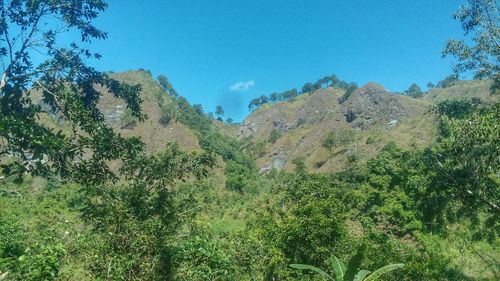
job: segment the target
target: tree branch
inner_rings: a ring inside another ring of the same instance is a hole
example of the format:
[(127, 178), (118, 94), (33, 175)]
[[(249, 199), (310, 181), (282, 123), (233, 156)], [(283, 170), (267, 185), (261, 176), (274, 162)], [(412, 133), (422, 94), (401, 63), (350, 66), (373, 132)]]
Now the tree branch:
[(8, 74), (10, 70), (17, 62), (22, 56), (24, 52), (30, 45), (31, 38), (32, 38), (34, 34), (38, 29), (37, 29), (40, 19), (44, 16), (45, 12), (46, 12), (44, 8), (41, 8), (40, 12), (36, 17), (32, 27), (28, 35), (23, 42), (20, 49), (16, 54), (13, 60), (11, 57), (11, 62), (5, 71)]

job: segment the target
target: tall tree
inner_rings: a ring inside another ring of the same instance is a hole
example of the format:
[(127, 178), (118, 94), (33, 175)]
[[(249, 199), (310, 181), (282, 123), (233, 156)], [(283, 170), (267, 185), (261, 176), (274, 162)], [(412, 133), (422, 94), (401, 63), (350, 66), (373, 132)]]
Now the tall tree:
[(252, 111), (256, 109), (260, 106), (260, 99), (258, 98), (254, 98), (256, 99), (251, 100), (248, 106), (249, 111)]
[(265, 95), (263, 95), (260, 97), (259, 98), (260, 105), (266, 104), (269, 103), (269, 98)]
[(358, 88), (357, 84), (353, 82), (349, 83), (345, 82), (346, 81), (341, 81), (338, 86), (346, 90), (345, 91), (343, 95), (339, 100), (339, 103), (342, 103), (346, 101), (354, 91)]
[[(97, 105), (102, 93), (96, 90), (96, 86), (101, 86), (117, 98), (125, 101), (133, 116), (141, 120), (145, 117), (141, 112), (140, 85), (132, 86), (119, 82), (87, 65), (84, 60), (91, 58), (101, 59), (100, 54), (94, 53), (75, 42), (60, 47), (57, 42), (61, 34), (68, 31), (80, 32), (82, 45), (86, 46), (95, 40), (107, 38), (107, 33), (97, 28), (93, 23), (97, 16), (107, 8), (107, 4), (100, 0), (83, 0), (75, 1), (65, 0), (43, 1), (21, 0), (0, 0), (0, 59), (1, 63), (0, 102), (0, 157), (11, 156), (13, 161), (2, 167), (2, 172), (8, 174), (17, 174), (19, 180), (26, 173), (45, 176), (54, 175), (93, 182), (115, 178), (113, 172), (105, 164), (114, 159), (128, 160), (143, 147), (139, 139), (125, 139), (115, 133), (107, 124)], [(69, 134), (51, 128), (39, 121), (42, 114), (49, 114), (65, 121), (72, 130)], [(50, 109), (43, 112), (38, 98)], [(32, 59), (36, 53), (37, 60)]]
[(443, 52), (443, 56), (451, 55), (458, 59), (458, 63), (454, 66), (454, 70), (457, 75), (464, 72), (473, 71), (475, 79), (494, 78), (499, 82), (500, 62), (500, 12), (496, 0), (467, 0), (466, 5), (464, 5), (455, 13), (454, 18), (460, 21), (466, 39), (460, 40), (449, 40)]
[(301, 90), (302, 93), (309, 93), (313, 91), (314, 91), (314, 87), (312, 83), (308, 83), (304, 84), (304, 85)]
[(215, 114), (219, 117), (217, 118), (221, 118), (224, 114), (224, 108), (223, 110), (222, 106), (218, 105), (219, 106), (216, 106)]

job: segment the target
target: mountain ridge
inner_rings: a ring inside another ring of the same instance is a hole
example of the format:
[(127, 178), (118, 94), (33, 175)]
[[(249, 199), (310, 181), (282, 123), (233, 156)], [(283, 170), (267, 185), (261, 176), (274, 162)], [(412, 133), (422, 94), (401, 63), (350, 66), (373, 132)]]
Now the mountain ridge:
[[(403, 148), (426, 146), (437, 138), (438, 120), (430, 111), (432, 105), (442, 100), (452, 98), (479, 98), (485, 101), (490, 101), (497, 98), (491, 96), (489, 90), (492, 81), (460, 81), (450, 87), (443, 89), (432, 89), (420, 98), (416, 98), (388, 92), (383, 86), (374, 82), (370, 82), (354, 91), (344, 101), (340, 100), (346, 91), (336, 87), (331, 87), (300, 95), (294, 101), (277, 103), (263, 106), (250, 114), (242, 123), (238, 131), (238, 138), (250, 141), (265, 147), (257, 158), (257, 164), (263, 173), (275, 168), (290, 171), (294, 168), (293, 159), (303, 158), (308, 170), (328, 173), (343, 170), (355, 158), (363, 162), (373, 156), (387, 144), (393, 141)], [(322, 145), (322, 141), (330, 134), (353, 134), (353, 140), (336, 146), (330, 154)], [(274, 129), (282, 136), (272, 144), (268, 139)]]

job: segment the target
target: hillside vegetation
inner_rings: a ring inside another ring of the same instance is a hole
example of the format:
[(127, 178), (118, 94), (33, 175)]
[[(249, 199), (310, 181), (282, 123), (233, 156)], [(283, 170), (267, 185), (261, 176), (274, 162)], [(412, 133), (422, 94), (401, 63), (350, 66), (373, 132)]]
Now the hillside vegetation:
[[(448, 41), (443, 54), (457, 56), (456, 72), (472, 71), (476, 80), (461, 81), (453, 74), (425, 93), (414, 83), (403, 93), (390, 93), (382, 86), (372, 82), (360, 87), (331, 75), (303, 87), (251, 100), (249, 108), (253, 112), (240, 124), (222, 120), (223, 108), (218, 106), (214, 115), (203, 111), (202, 105), (192, 105), (178, 93), (165, 75), (154, 78), (149, 71), (101, 72), (86, 64), (87, 60), (101, 57), (85, 48), (94, 41), (108, 36), (92, 23), (108, 5), (101, 0), (59, 1), (5, 1), (0, 3), (0, 57), (3, 61), (0, 89), (0, 281), (34, 280), (312, 280), (361, 281), (386, 280), (500, 280), (500, 94), (498, 30), (496, 23), (497, 2), (489, 0), (471, 1), (456, 14), (470, 41)], [(66, 28), (81, 34), (82, 46), (74, 43), (64, 48), (57, 47), (60, 32)], [(19, 32), (12, 45), (9, 33)], [(47, 61), (33, 60), (34, 52)]]
[[(447, 99), (468, 99), (477, 98), (487, 102), (498, 102), (498, 96), (490, 95), (491, 81), (462, 81), (450, 87), (433, 89), (418, 99), (387, 92), (383, 87), (374, 83), (370, 83), (356, 90), (343, 102), (339, 102), (345, 91), (336, 87), (330, 87), (301, 95), (292, 101), (263, 106), (250, 114), (239, 128), (238, 138), (258, 148), (257, 161), (262, 173), (274, 168), (290, 171), (294, 169), (293, 159), (303, 158), (307, 170), (317, 172), (335, 172), (346, 168), (353, 160), (363, 162), (374, 156), (388, 143), (394, 142), (400, 147), (408, 149), (425, 147), (438, 138), (438, 117), (430, 112), (432, 105)], [(347, 137), (333, 144), (330, 150), (323, 145), (324, 140), (335, 135), (343, 135)], [(270, 141), (272, 133), (279, 137)]]
[[(329, 88), (300, 96), (292, 102), (279, 103), (256, 110), (239, 129), (241, 142), (229, 136), (239, 125), (222, 125), (190, 105), (181, 97), (173, 97), (164, 92), (146, 71), (112, 74), (118, 79), (131, 83), (141, 83), (147, 121), (130, 123), (115, 100), (104, 96), (99, 106), (114, 130), (129, 136), (149, 136), (145, 141), (149, 156), (137, 160), (136, 167), (150, 167), (115, 187), (108, 185), (94, 188), (29, 177), (20, 186), (5, 178), (2, 182), (2, 213), (0, 230), (2, 234), (2, 271), (13, 279), (36, 280), (41, 276), (53, 276), (60, 280), (128, 279), (229, 280), (265, 280), (274, 278), (290, 280), (317, 280), (309, 272), (294, 270), (287, 265), (294, 263), (306, 263), (328, 268), (329, 257), (333, 254), (346, 261), (362, 249), (362, 267), (375, 269), (390, 263), (405, 263), (404, 268), (387, 275), (388, 280), (495, 280), (498, 269), (498, 214), (486, 202), (495, 202), (498, 191), (498, 174), (477, 175), (478, 180), (485, 181), (485, 193), (467, 194), (462, 183), (475, 180), (464, 169), (449, 161), (442, 167), (434, 157), (456, 161), (479, 148), (498, 153), (498, 122), (484, 137), (491, 140), (464, 147), (456, 138), (464, 124), (476, 118), (498, 118), (498, 107), (481, 102), (479, 107), (463, 99), (466, 110), (464, 115), (452, 115), (457, 107), (447, 107), (436, 97), (461, 90), (461, 85), (474, 86), (484, 82), (464, 82), (451, 88), (431, 91), (420, 100), (388, 93), (379, 85), (369, 84), (357, 90), (341, 105), (336, 100), (343, 94), (339, 89)], [(290, 166), (265, 170), (266, 174), (259, 177), (252, 156), (262, 163), (254, 142), (262, 139), (270, 151), (289, 145), (295, 154)], [(177, 182), (164, 167), (186, 172), (197, 166), (191, 166), (189, 156), (168, 141), (176, 141), (188, 150), (205, 151), (216, 157), (212, 165), (210, 158), (195, 160), (212, 166), (196, 181)], [(143, 184), (138, 176), (144, 173), (147, 178), (153, 177), (169, 186), (166, 195), (143, 194), (144, 198), (128, 197)], [(334, 145), (331, 154), (321, 143), (333, 131)], [(161, 110), (168, 105), (176, 112), (167, 124), (159, 121), (168, 111)], [(258, 124), (250, 137), (242, 137), (251, 123)], [(158, 199), (166, 209), (142, 209), (155, 203)], [(346, 119), (350, 109), (358, 116), (349, 123)], [(476, 97), (484, 96), (489, 103), (496, 98), (479, 92)], [(321, 167), (315, 167), (314, 158), (325, 161)], [(279, 132), (273, 143), (269, 138), (273, 131)], [(169, 222), (164, 230), (161, 221), (163, 216)], [(393, 119), (399, 120), (393, 128), (387, 124)], [(457, 155), (457, 144), (465, 150)]]

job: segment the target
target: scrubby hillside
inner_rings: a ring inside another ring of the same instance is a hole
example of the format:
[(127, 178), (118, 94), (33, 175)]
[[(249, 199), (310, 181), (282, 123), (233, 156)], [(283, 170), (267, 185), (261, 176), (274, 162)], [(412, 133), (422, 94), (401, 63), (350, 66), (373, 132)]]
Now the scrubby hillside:
[(196, 134), (184, 124), (178, 122), (173, 118), (164, 119), (167, 112), (163, 109), (176, 102), (171, 97), (166, 94), (150, 74), (144, 71), (129, 71), (127, 72), (112, 74), (113, 78), (133, 85), (138, 84), (142, 87), (141, 96), (143, 102), (142, 108), (148, 119), (143, 122), (138, 122), (133, 118), (128, 110), (124, 106), (124, 101), (113, 98), (111, 95), (104, 95), (99, 106), (108, 123), (112, 125), (115, 130), (127, 137), (136, 136), (140, 136), (149, 151), (156, 152), (163, 148), (167, 141), (176, 141), (183, 147), (189, 150), (199, 150), (200, 148)]
[(432, 89), (425, 94), (422, 98), (423, 100), (431, 102), (436, 102), (448, 99), (466, 99), (475, 97), (481, 99), (485, 101), (498, 101), (499, 97), (498, 95), (491, 94), (490, 90), (493, 84), (493, 80), (475, 80), (471, 81), (458, 81), (454, 82), (451, 86), (444, 88), (436, 88)]
[[(489, 89), (491, 85), (491, 81), (461, 81), (448, 88), (437, 88), (417, 99), (406, 96), (390, 93), (382, 86), (374, 83), (369, 83), (353, 92), (343, 102), (341, 98), (346, 92), (338, 87), (331, 87), (300, 95), (295, 100), (269, 105), (265, 105), (250, 114), (239, 128), (238, 137), (247, 141), (253, 146), (261, 172), (265, 172), (273, 168), (291, 171), (294, 167), (293, 159), (301, 159), (305, 161), (306, 167), (309, 171), (324, 172), (340, 171), (350, 164), (369, 159), (379, 152), (381, 148), (393, 140), (401, 148), (423, 147), (435, 140), (437, 133), (437, 117), (430, 113), (431, 105), (441, 100), (453, 98), (459, 99), (477, 97), (487, 101), (495, 98), (490, 95)], [(324, 142), (330, 138), (330, 147)]]
[[(264, 170), (273, 168), (289, 170), (293, 168), (292, 160), (299, 157), (304, 157), (307, 168), (314, 171), (327, 172), (337, 171), (346, 166), (349, 155), (353, 155), (362, 160), (367, 159), (375, 154), (391, 140), (403, 147), (427, 145), (435, 136), (436, 121), (434, 117), (425, 114), (430, 104), (429, 102), (417, 100), (407, 97), (388, 93), (383, 87), (374, 83), (370, 83), (353, 92), (344, 103), (338, 101), (345, 91), (331, 87), (299, 96), (295, 101), (279, 103), (274, 105), (263, 107), (252, 113), (243, 123), (239, 130), (239, 138), (251, 138), (253, 142), (266, 142), (265, 153), (260, 154), (258, 158), (258, 164)], [(323, 140), (330, 134), (351, 134), (350, 140), (335, 144), (330, 152), (322, 146)], [(277, 131), (281, 136), (273, 143), (268, 141), (270, 135), (273, 130)]]

